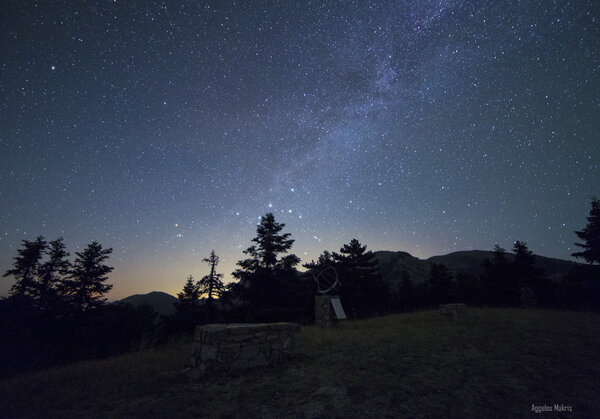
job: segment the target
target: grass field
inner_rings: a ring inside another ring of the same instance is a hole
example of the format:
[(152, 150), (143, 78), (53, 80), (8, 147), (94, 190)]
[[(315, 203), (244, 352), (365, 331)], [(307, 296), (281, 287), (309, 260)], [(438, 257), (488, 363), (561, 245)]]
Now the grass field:
[[(175, 343), (163, 348), (104, 360), (84, 362), (52, 370), (14, 377), (0, 383), (0, 417), (345, 417), (458, 417), (600, 417), (600, 314), (533, 310), (502, 309), (470, 309), (456, 321), (443, 318), (436, 312), (418, 312), (345, 323), (334, 329), (303, 327), (300, 340), (300, 355), (293, 361), (282, 366), (257, 369), (229, 376), (207, 375), (192, 381), (183, 371), (191, 350), (189, 342)], [(532, 406), (570, 405), (572, 412), (533, 413)]]

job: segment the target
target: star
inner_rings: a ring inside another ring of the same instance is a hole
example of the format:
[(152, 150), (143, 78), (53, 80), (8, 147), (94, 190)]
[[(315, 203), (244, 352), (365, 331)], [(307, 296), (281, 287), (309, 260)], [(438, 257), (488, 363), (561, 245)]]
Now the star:
[[(54, 26), (38, 23), (56, 20), (50, 9), (13, 1), (2, 10), (12, 45), (3, 58), (3, 132), (0, 165), (2, 231), (0, 269), (8, 270), (21, 240), (42, 234), (51, 239), (61, 236), (76, 249), (96, 239), (122, 256), (111, 276), (113, 300), (136, 292), (148, 283), (165, 283), (164, 289), (176, 294), (188, 274), (202, 269), (199, 259), (214, 249), (228, 264), (225, 281), (250, 244), (261, 216), (272, 211), (295, 241), (291, 251), (315, 260), (324, 249), (334, 251), (355, 237), (372, 249), (407, 250), (422, 258), (459, 250), (492, 249), (496, 242), (507, 248), (517, 239), (546, 256), (570, 259), (575, 230), (583, 227), (590, 197), (599, 194), (600, 164), (599, 120), (593, 112), (600, 101), (600, 85), (597, 81), (597, 18), (586, 2), (571, 2), (567, 8), (539, 0), (522, 7), (509, 1), (501, 9), (492, 3), (400, 1), (302, 3), (291, 9), (283, 2), (219, 2), (200, 8), (186, 0), (167, 11), (160, 4), (128, 9), (123, 2), (100, 4), (85, 13), (71, 1), (57, 0), (56, 9), (61, 11), (60, 34)], [(0, 297), (8, 292), (10, 283), (0, 281)]]

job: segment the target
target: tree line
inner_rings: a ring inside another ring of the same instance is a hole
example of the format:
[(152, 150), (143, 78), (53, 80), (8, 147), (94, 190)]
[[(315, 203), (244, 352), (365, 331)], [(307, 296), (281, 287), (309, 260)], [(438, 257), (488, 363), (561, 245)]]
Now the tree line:
[(434, 308), (441, 304), (450, 303), (464, 303), (470, 306), (490, 306), (505, 307), (570, 309), (575, 310), (600, 310), (600, 270), (589, 267), (576, 266), (560, 281), (553, 280), (543, 270), (536, 266), (535, 257), (525, 242), (515, 241), (511, 254), (496, 244), (491, 257), (483, 262), (483, 274), (475, 275), (463, 272), (451, 272), (444, 264), (432, 264), (426, 281), (418, 283), (412, 282), (408, 273), (404, 274), (395, 296), (395, 307), (401, 311), (429, 308)]
[[(481, 276), (450, 272), (443, 264), (432, 264), (427, 280), (417, 283), (405, 271), (394, 285), (384, 280), (374, 253), (356, 239), (342, 245), (338, 252), (325, 250), (317, 259), (303, 265), (305, 272), (297, 271), (301, 259), (290, 252), (294, 242), (290, 233), (283, 233), (285, 224), (277, 222), (271, 212), (260, 219), (251, 245), (243, 252), (247, 257), (239, 261), (233, 274), (235, 281), (225, 285), (217, 268), (220, 259), (213, 250), (203, 261), (209, 265), (209, 273), (196, 282), (190, 274), (178, 296), (175, 314), (163, 317), (157, 324), (157, 315), (150, 306), (135, 307), (120, 303), (107, 304), (104, 296), (113, 287), (106, 282), (113, 268), (105, 264), (112, 251), (93, 241), (70, 262), (62, 237), (48, 242), (41, 236), (32, 241), (24, 240), (11, 269), (3, 275), (15, 279), (9, 298), (0, 299), (0, 348), (4, 355), (0, 369), (4, 373), (93, 357), (112, 355), (164, 341), (171, 336), (192, 331), (197, 324), (220, 322), (296, 321), (306, 325), (314, 322), (314, 297), (317, 292), (314, 277), (327, 268), (336, 269), (342, 285), (335, 289), (349, 318), (361, 318), (393, 312), (432, 308), (444, 303), (461, 302), (474, 306), (549, 307), (571, 309), (600, 309), (600, 275), (597, 269), (576, 268), (560, 282), (551, 281), (535, 264), (535, 257), (523, 241), (515, 241), (510, 258), (506, 250), (496, 245), (491, 259), (486, 259)], [(600, 264), (600, 200), (592, 199), (587, 226), (575, 234), (584, 242), (575, 244), (584, 250), (572, 254), (592, 264)]]
[[(343, 285), (336, 290), (347, 313), (352, 318), (360, 318), (393, 312), (438, 307), (442, 303), (461, 302), (474, 306), (540, 307), (574, 309), (600, 309), (600, 277), (598, 270), (576, 267), (560, 282), (553, 281), (535, 264), (535, 257), (524, 241), (515, 240), (511, 255), (496, 244), (491, 259), (484, 261), (483, 274), (476, 276), (463, 272), (452, 273), (442, 264), (432, 264), (427, 280), (418, 283), (412, 280), (408, 272), (403, 272), (398, 285), (394, 286), (383, 279), (375, 255), (355, 238), (342, 246), (338, 252), (325, 250), (317, 259), (303, 265), (307, 272), (298, 272), (295, 267), (301, 262), (298, 257), (289, 253), (294, 242), (289, 233), (281, 233), (286, 224), (276, 222), (272, 212), (262, 217), (251, 246), (243, 252), (249, 257), (238, 262), (238, 268), (233, 274), (236, 281), (225, 287), (221, 281), (218, 288), (219, 310), (215, 313), (214, 304), (206, 305), (213, 310), (208, 314), (198, 294), (190, 294), (191, 282), (187, 283), (179, 297), (180, 301), (178, 312), (182, 319), (189, 318), (190, 306), (194, 306), (196, 316), (189, 326), (202, 322), (218, 320), (241, 321), (261, 321), (292, 320), (307, 324), (313, 321), (314, 296), (317, 291), (313, 278), (327, 267), (334, 267)], [(591, 264), (600, 263), (600, 201), (592, 198), (587, 227), (574, 233), (584, 242), (575, 244), (583, 251), (572, 253), (575, 257), (584, 259)], [(211, 275), (215, 265), (211, 263)], [(189, 307), (183, 310), (184, 303)]]
[(13, 278), (15, 282), (10, 291), (9, 298), (0, 299), (0, 351), (3, 355), (0, 360), (0, 374), (5, 375), (20, 371), (37, 369), (66, 362), (118, 354), (137, 348), (144, 337), (151, 335), (156, 314), (151, 307), (136, 307), (126, 304), (106, 304), (105, 294), (112, 289), (112, 285), (107, 283), (108, 275), (113, 269), (105, 263), (112, 252), (111, 248), (105, 249), (97, 241), (91, 242), (82, 252), (76, 252), (73, 261), (68, 260), (69, 254), (62, 238), (46, 241), (42, 235), (33, 240), (23, 240), (12, 267), (3, 276)]
[(97, 307), (105, 302), (103, 295), (112, 289), (112, 284), (106, 284), (107, 275), (114, 269), (104, 264), (113, 249), (103, 249), (101, 245), (95, 241), (89, 244), (83, 252), (77, 252), (73, 262), (66, 260), (69, 256), (62, 237), (52, 241), (46, 241), (43, 236), (39, 236), (33, 241), (23, 240), (23, 248), (18, 250), (18, 256), (14, 258), (13, 268), (4, 273), (4, 277), (12, 276), (15, 282), (10, 291), (12, 298), (27, 300), (34, 310), (44, 313), (75, 312), (83, 312)]

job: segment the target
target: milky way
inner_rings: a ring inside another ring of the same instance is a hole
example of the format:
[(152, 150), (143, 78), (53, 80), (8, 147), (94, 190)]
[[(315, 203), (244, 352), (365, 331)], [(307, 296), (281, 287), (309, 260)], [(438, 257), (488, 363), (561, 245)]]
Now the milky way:
[[(0, 138), (0, 269), (7, 270), (22, 239), (63, 237), (72, 254), (93, 240), (113, 248), (112, 299), (150, 290), (179, 291), (189, 273), (200, 278), (209, 269), (201, 261), (214, 247), (227, 278), (252, 238), (260, 216), (272, 211), (297, 241), (292, 250), (306, 263), (325, 249), (335, 250), (355, 237), (373, 249), (403, 250), (419, 257), (470, 249), (490, 249), (497, 243), (509, 249), (514, 240), (523, 240), (538, 254), (567, 259), (574, 250), (575, 231), (584, 227), (591, 196), (600, 196), (600, 30), (600, 7), (596, 1), (416, 2), (137, 2), (9, 2), (3, 7)], [(11, 283), (4, 279), (0, 291), (5, 296)]]

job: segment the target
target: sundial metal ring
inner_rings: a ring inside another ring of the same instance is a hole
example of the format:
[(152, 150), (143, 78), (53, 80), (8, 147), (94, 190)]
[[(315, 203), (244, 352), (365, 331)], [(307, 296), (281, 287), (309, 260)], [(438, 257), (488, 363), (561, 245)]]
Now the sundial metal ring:
[(338, 289), (341, 285), (337, 273), (336, 269), (331, 265), (327, 265), (322, 269), (312, 275), (316, 283), (317, 287), (317, 291), (322, 294), (325, 294), (335, 289)]

